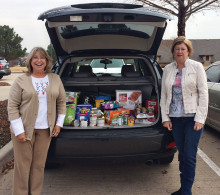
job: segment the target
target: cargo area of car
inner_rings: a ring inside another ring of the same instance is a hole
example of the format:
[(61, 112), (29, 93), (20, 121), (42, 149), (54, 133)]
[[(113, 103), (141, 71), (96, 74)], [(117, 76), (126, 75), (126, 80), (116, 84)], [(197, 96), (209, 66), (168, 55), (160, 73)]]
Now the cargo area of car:
[[(159, 104), (158, 100), (159, 98), (156, 74), (152, 67), (151, 62), (141, 59), (128, 59), (110, 57), (111, 58), (101, 57), (103, 58), (83, 59), (81, 58), (67, 61), (60, 71), (61, 78), (66, 92), (67, 92), (67, 106), (72, 103), (68, 101), (68, 96), (72, 97), (73, 102), (74, 100), (75, 114), (72, 119), (72, 121), (64, 125), (63, 129), (81, 130), (114, 129), (122, 129), (142, 128), (149, 127), (156, 124), (158, 122)], [(103, 68), (105, 65), (107, 70), (102, 70), (98, 71), (97, 67), (102, 68), (100, 64), (94, 65), (94, 59), (103, 63)], [(89, 109), (88, 116), (84, 117), (84, 113), (79, 113), (79, 111), (84, 110)], [(104, 119), (104, 125), (99, 125), (98, 123), (100, 119)], [(116, 61), (120, 71), (116, 70), (114, 64)], [(124, 120), (132, 120), (134, 121), (130, 124)], [(80, 72), (80, 67), (87, 71)], [(96, 119), (95, 124), (93, 121), (94, 115)], [(131, 66), (135, 66), (134, 70), (131, 70)], [(114, 69), (108, 71), (113, 65)], [(119, 63), (117, 62), (122, 59), (124, 61)], [(106, 59), (110, 63), (106, 65)], [(129, 100), (133, 97), (136, 100)], [(87, 68), (92, 65), (92, 73), (91, 68)], [(125, 96), (128, 100), (124, 100)], [(91, 108), (86, 106), (91, 105)], [(123, 101), (127, 103), (122, 104)]]

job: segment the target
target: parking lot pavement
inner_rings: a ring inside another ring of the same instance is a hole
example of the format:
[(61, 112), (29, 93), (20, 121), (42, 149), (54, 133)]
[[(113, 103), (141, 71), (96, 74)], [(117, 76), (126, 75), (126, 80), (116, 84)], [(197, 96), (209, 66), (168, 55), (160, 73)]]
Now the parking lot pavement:
[[(0, 82), (6, 82), (10, 84), (11, 86), (13, 82), (16, 77), (24, 73), (11, 73), (11, 75), (5, 76), (0, 80)], [(10, 86), (1, 86), (1, 88), (0, 101), (8, 99), (9, 89), (10, 91)]]
[(25, 73), (12, 72), (11, 75), (5, 76), (1, 79), (0, 78), (0, 82), (6, 82), (10, 84), (12, 84), (15, 78), (20, 75)]
[[(84, 194), (93, 195), (143, 195), (168, 195), (180, 187), (179, 180), (177, 154), (174, 160), (170, 165), (164, 165), (154, 164), (150, 166), (143, 163), (123, 163), (119, 164), (93, 163), (69, 164), (63, 165), (55, 169), (50, 169), (45, 171), (44, 185), (42, 195), (59, 195), (64, 194), (71, 195), (75, 194), (79, 195)], [(193, 195), (220, 195), (220, 178), (198, 155), (198, 161), (195, 182), (193, 188)], [(12, 180), (13, 169), (6, 174), (0, 177), (0, 194), (9, 195), (11, 194)]]

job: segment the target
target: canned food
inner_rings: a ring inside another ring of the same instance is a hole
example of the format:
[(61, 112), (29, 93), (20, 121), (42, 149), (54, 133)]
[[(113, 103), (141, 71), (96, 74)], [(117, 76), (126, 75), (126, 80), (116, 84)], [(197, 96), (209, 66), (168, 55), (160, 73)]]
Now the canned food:
[(74, 127), (79, 127), (79, 120), (76, 119), (72, 121), (74, 122), (72, 123)]
[(105, 119), (103, 118), (98, 118), (97, 121), (97, 126), (100, 126), (98, 127), (103, 126), (105, 125)]
[(88, 126), (93, 127), (97, 126), (96, 120), (94, 121), (90, 121), (90, 125)]
[(117, 117), (113, 117), (111, 120), (111, 125), (113, 126), (117, 126), (118, 124), (118, 118)]
[(146, 113), (147, 112), (147, 108), (143, 107), (141, 108), (142, 112), (142, 113)]
[(134, 117), (129, 117), (128, 120), (128, 124), (129, 126), (133, 126), (134, 124)]
[(90, 114), (90, 123), (96, 123), (97, 119), (97, 114)]
[(128, 118), (129, 116), (128, 115), (124, 115), (123, 118), (123, 123), (124, 125), (128, 125)]
[(120, 116), (118, 118), (118, 126), (123, 126), (123, 118), (124, 117)]
[(136, 108), (136, 112), (139, 113), (141, 113), (141, 108)]
[(87, 127), (88, 125), (88, 121), (84, 120), (83, 120), (81, 121), (80, 122), (80, 127)]

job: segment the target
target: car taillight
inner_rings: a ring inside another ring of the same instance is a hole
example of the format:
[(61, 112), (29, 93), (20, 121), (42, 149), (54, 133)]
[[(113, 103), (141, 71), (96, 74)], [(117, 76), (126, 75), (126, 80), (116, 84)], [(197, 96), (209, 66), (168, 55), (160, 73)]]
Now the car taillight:
[(0, 69), (2, 69), (2, 64), (0, 64)]
[(171, 142), (166, 148), (168, 149), (172, 148), (176, 146), (176, 143), (175, 142)]

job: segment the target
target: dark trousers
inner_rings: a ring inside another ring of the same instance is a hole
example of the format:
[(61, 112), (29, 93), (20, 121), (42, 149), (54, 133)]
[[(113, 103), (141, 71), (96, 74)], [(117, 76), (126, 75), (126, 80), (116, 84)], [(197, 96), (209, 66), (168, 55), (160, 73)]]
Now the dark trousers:
[(182, 190), (182, 195), (191, 195), (192, 193), (192, 187), (194, 180), (195, 176), (196, 162), (196, 158), (199, 141), (203, 131), (203, 127), (201, 130), (197, 131), (194, 130), (194, 123), (195, 125), (194, 117), (171, 117), (172, 126), (173, 130), (172, 131), (175, 142), (179, 153), (178, 158), (179, 162), (180, 178)]

